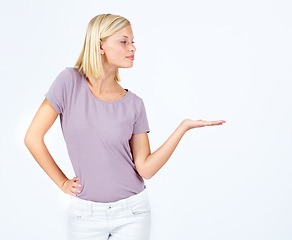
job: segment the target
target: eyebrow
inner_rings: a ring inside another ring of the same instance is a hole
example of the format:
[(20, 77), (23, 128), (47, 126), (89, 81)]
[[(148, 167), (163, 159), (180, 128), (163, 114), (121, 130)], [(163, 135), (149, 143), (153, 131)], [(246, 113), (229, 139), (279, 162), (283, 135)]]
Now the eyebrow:
[[(122, 37), (128, 38), (128, 36), (119, 36)], [(134, 39), (134, 36), (133, 37)]]

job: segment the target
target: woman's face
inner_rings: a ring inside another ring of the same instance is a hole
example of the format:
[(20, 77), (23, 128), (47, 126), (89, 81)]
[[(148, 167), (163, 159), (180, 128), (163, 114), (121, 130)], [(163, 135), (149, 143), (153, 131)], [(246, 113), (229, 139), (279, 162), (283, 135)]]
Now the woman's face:
[(114, 34), (106, 38), (101, 41), (101, 48), (100, 50), (102, 55), (101, 55), (103, 63), (103, 66), (113, 67), (120, 68), (129, 68), (133, 66), (133, 62), (134, 60), (129, 58), (129, 56), (133, 56), (135, 53), (136, 49), (133, 44), (133, 35), (131, 25), (128, 25), (120, 30)]

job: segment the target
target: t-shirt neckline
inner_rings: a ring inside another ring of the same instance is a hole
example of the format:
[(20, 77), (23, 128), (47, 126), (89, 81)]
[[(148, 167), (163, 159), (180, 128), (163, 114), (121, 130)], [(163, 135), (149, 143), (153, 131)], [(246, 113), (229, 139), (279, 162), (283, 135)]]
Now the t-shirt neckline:
[(128, 89), (123, 89), (127, 91), (125, 95), (121, 98), (115, 101), (105, 101), (96, 97), (97, 96), (94, 96), (89, 87), (86, 79), (83, 73), (81, 71), (82, 78), (82, 82), (84, 82), (86, 90), (90, 96), (96, 100), (96, 101), (108, 104), (111, 104), (123, 101), (124, 100), (128, 97), (130, 90)]

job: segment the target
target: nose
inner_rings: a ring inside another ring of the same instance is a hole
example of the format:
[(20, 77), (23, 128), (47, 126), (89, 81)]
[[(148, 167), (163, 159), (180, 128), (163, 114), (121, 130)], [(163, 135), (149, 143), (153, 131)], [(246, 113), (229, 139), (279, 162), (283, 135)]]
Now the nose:
[(129, 48), (129, 49), (131, 52), (135, 52), (136, 50), (135, 46), (132, 44), (134, 43), (132, 43)]

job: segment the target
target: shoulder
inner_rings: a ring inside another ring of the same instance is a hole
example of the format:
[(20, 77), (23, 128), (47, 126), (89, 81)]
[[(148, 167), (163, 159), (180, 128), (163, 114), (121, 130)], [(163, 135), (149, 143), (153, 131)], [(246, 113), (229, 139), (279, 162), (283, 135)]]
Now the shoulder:
[(69, 82), (70, 82), (72, 78), (72, 74), (70, 68), (67, 68), (66, 66), (66, 68), (59, 72), (55, 80), (55, 82), (57, 82), (59, 84), (65, 85)]
[(71, 79), (78, 76), (82, 76), (81, 73), (77, 67), (65, 67), (59, 74), (60, 77), (62, 77), (62, 79)]
[(60, 72), (56, 78), (56, 82), (61, 85), (67, 88), (69, 88), (75, 85), (78, 78), (79, 78), (82, 76), (80, 72), (78, 72), (78, 68), (74, 67), (66, 67)]
[(143, 100), (140, 96), (135, 93), (131, 91), (132, 98), (136, 103), (141, 104), (139, 103), (143, 102)]
[(142, 97), (139, 95), (133, 92), (131, 92), (131, 96), (132, 108), (134, 111), (139, 113), (145, 109), (145, 105)]
[(78, 67), (66, 67), (64, 71), (70, 72), (70, 73), (74, 75), (81, 74), (81, 70), (80, 72)]
[(62, 70), (60, 74), (64, 75), (63, 76), (68, 78), (69, 79), (73, 79), (77, 77), (81, 77), (82, 76), (81, 73), (77, 67), (66, 67), (66, 68)]

